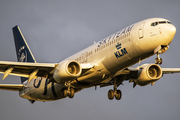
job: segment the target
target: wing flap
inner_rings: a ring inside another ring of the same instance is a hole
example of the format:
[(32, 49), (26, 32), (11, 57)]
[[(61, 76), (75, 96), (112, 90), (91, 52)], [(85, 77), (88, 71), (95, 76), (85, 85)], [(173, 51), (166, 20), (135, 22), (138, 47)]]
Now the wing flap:
[(21, 84), (0, 84), (0, 89), (3, 90), (8, 90), (15, 91), (19, 91), (25, 86)]

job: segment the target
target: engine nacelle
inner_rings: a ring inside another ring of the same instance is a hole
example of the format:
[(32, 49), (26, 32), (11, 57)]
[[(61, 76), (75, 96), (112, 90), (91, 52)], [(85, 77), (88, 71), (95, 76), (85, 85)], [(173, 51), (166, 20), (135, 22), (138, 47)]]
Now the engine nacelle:
[(55, 70), (53, 74), (53, 78), (54, 78), (56, 82), (61, 83), (76, 79), (78, 77), (81, 75), (82, 71), (81, 65), (76, 61), (65, 61), (59, 64), (59, 65)]
[(139, 71), (138, 69), (138, 81), (137, 79), (136, 83), (142, 86), (146, 85), (150, 83), (160, 79), (162, 76), (162, 70), (160, 66), (156, 64), (145, 64), (141, 66), (140, 69)]

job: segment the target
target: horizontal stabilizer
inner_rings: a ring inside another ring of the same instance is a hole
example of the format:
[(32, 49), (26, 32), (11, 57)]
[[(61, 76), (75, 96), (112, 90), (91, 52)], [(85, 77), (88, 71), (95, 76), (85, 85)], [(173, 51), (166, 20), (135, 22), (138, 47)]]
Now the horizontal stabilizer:
[(24, 86), (25, 85), (19, 84), (0, 84), (0, 89), (3, 90), (17, 91), (20, 91)]

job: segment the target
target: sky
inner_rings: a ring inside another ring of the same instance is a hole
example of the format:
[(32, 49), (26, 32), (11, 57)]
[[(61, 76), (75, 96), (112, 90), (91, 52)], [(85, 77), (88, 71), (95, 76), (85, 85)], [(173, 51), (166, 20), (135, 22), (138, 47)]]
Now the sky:
[[(17, 61), (12, 31), (12, 27), (19, 25), (37, 62), (46, 63), (57, 63), (79, 51), (108, 36), (132, 24), (145, 19), (157, 17), (165, 18), (171, 21), (176, 27), (177, 31), (168, 51), (161, 55), (160, 55), (163, 59), (163, 63), (161, 67), (180, 67), (180, 46), (180, 18), (179, 14), (180, 10), (180, 0), (0, 0), (0, 61)], [(180, 74), (171, 74), (169, 75), (165, 75), (152, 86), (148, 85), (143, 87), (137, 86), (134, 89), (132, 83), (124, 82), (124, 85), (118, 87), (122, 92), (122, 98), (120, 101), (112, 100), (113, 101), (108, 100), (107, 95), (108, 90), (113, 88), (113, 86), (95, 89), (94, 87), (83, 90), (75, 95), (73, 99), (66, 98), (61, 100), (46, 102), (36, 102), (32, 104), (27, 100), (19, 97), (18, 92), (0, 90), (0, 120), (8, 120), (12, 119), (17, 120), (71, 120), (71, 119), (78, 120), (112, 120), (110, 119), (127, 120), (176, 120), (180, 120)], [(4, 81), (0, 81), (0, 84), (20, 84), (20, 77), (8, 76)], [(148, 63), (154, 63), (155, 55), (141, 62), (141, 64)], [(4, 77), (0, 74), (0, 78)]]

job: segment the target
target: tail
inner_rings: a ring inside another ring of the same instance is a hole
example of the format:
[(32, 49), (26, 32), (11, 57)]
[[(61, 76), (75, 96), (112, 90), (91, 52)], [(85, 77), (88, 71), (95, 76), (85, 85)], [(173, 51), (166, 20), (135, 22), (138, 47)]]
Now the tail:
[[(14, 39), (16, 51), (17, 57), (18, 62), (32, 62), (36, 63), (36, 61), (26, 41), (19, 27), (20, 26), (15, 26), (13, 29), (12, 27)], [(22, 83), (27, 80), (27, 78), (21, 77), (21, 83)]]

